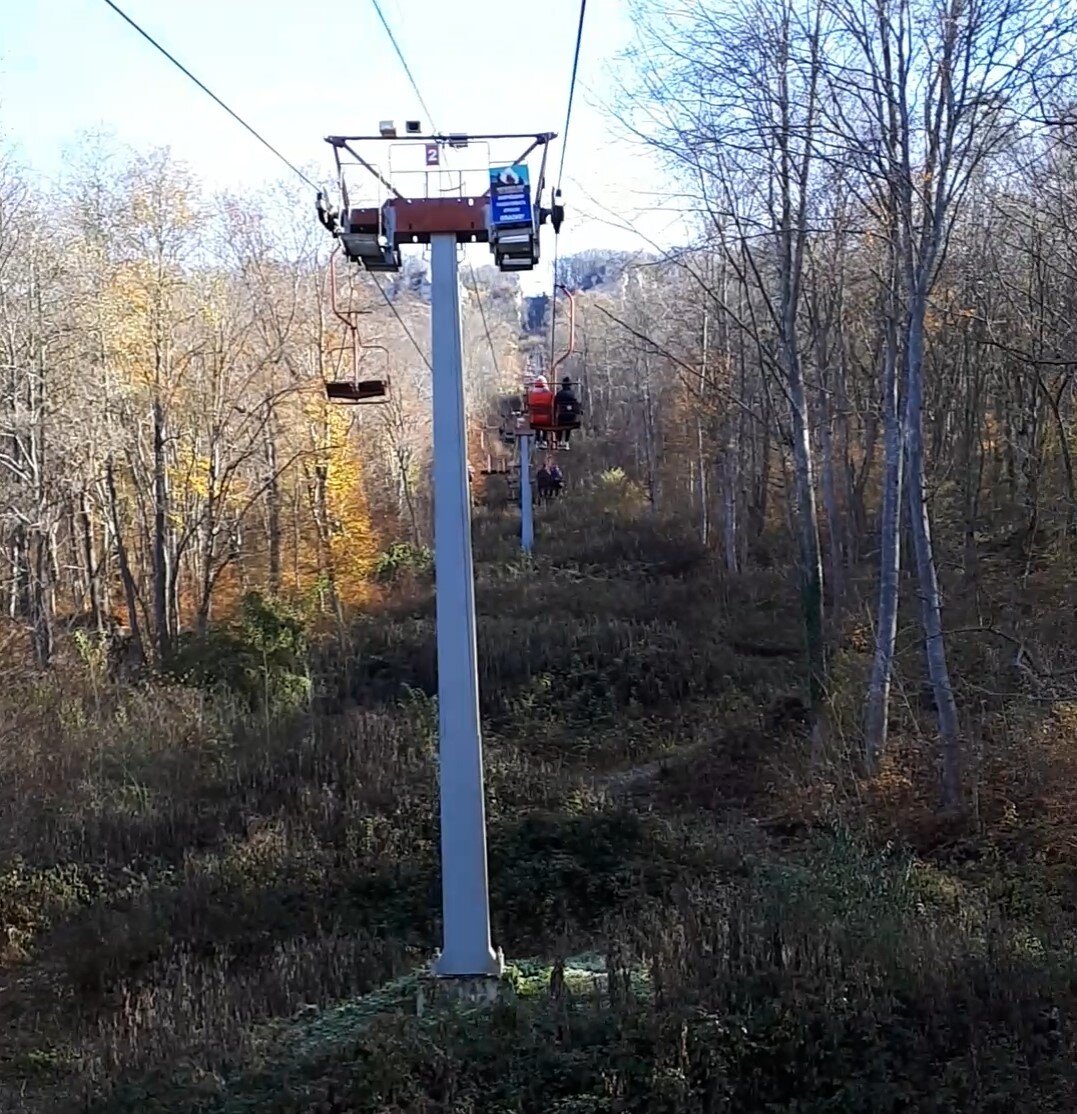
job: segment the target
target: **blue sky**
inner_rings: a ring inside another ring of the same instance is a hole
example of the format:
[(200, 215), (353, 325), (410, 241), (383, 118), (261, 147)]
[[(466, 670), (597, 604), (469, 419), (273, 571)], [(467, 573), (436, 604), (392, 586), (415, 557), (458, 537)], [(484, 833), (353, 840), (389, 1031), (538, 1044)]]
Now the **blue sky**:
[[(120, 141), (138, 147), (166, 143), (212, 187), (256, 185), (289, 172), (101, 0), (0, 0), (0, 136), (35, 170), (52, 175), (81, 129), (107, 127)], [(322, 136), (375, 131), (380, 118), (423, 118), (423, 113), (369, 0), (314, 5), (310, 0), (117, 0), (123, 9), (294, 162), (321, 178), (328, 173), (332, 155)], [(497, 0), (381, 0), (384, 10), (441, 131), (562, 131), (578, 11), (578, 0), (544, 0), (538, 5)], [(598, 102), (611, 96), (609, 66), (633, 34), (625, 0), (589, 0), (563, 189), (570, 215), (560, 237), (562, 253), (593, 247), (633, 248), (645, 246), (638, 236), (602, 222), (590, 196), (653, 239), (679, 235), (669, 212), (643, 213), (662, 180), (648, 154), (616, 137)]]

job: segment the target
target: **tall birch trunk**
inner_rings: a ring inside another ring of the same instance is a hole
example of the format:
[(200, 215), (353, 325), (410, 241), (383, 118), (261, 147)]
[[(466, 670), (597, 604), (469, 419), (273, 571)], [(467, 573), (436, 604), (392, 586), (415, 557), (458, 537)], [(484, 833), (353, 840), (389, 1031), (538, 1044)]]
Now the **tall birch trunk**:
[(916, 291), (911, 302), (906, 359), (906, 398), (905, 431), (910, 522), (918, 582), (928, 675), (937, 712), (942, 762), (942, 800), (945, 807), (957, 804), (960, 788), (959, 733), (958, 716), (948, 669), (941, 613), (941, 597), (932, 542), (925, 487), (925, 470), (923, 444), (923, 344), (927, 297), (924, 291)]
[(867, 697), (865, 724), (865, 761), (870, 773), (876, 772), (887, 741), (890, 696), (900, 594), (902, 494), (904, 451), (899, 408), (898, 344), (897, 327), (891, 306), (886, 325), (883, 358), (884, 469), (880, 537), (880, 570), (874, 656)]

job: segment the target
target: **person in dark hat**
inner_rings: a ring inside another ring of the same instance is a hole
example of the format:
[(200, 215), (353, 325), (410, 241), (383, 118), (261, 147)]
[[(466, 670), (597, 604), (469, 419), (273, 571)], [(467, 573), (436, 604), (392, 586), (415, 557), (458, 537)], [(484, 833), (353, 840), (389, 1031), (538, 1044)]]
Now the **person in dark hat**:
[(551, 481), (550, 472), (548, 466), (544, 463), (537, 472), (536, 477), (537, 497), (539, 502), (545, 502), (550, 498), (551, 492)]
[(556, 438), (558, 443), (566, 450), (569, 446), (569, 439), (571, 430), (579, 427), (580, 406), (579, 401), (574, 391), (571, 379), (567, 376), (562, 379), (560, 387), (556, 394), (554, 402), (555, 425), (557, 429)]

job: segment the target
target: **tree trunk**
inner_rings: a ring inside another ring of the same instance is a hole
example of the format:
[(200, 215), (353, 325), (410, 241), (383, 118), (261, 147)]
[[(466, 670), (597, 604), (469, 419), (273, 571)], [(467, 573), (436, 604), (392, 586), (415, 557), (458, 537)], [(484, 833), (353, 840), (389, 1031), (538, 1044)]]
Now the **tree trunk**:
[(314, 514), (319, 540), (318, 548), (322, 575), (329, 605), (338, 622), (343, 623), (343, 612), (337, 589), (335, 565), (331, 546), (332, 526), (328, 502), (328, 466), (320, 462), (314, 468)]
[(266, 503), (267, 521), (268, 577), (270, 592), (274, 595), (281, 593), (282, 581), (281, 531), (281, 501), (280, 479), (278, 471), (274, 424), (271, 413), (270, 419), (266, 422), (264, 438), (265, 461), (267, 472)]
[(154, 617), (158, 656), (161, 661), (167, 661), (171, 652), (168, 541), (168, 490), (165, 451), (166, 432), (164, 410), (158, 397), (153, 404), (154, 527), (153, 544)]
[(701, 418), (697, 411), (696, 418), (696, 464), (698, 469), (699, 483), (698, 482), (700, 516), (699, 525), (701, 542), (705, 548), (710, 542), (709, 487), (708, 479), (709, 471), (709, 463), (705, 448)]
[(842, 521), (839, 510), (833, 448), (833, 419), (830, 393), (824, 389), (821, 401), (821, 425), (820, 438), (821, 460), (821, 482), (829, 545), (830, 594), (833, 601), (838, 602), (844, 594), (844, 545)]
[(105, 476), (118, 564), (128, 613), (128, 621), (131, 632), (133, 654), (136, 665), (141, 665), (145, 658), (145, 652), (138, 612), (138, 601), (136, 585), (132, 574), (120, 518), (117, 491), (115, 481), (113, 460), (109, 456), (105, 466)]
[(35, 661), (39, 668), (46, 669), (50, 666), (54, 649), (54, 636), (52, 618), (53, 579), (51, 575), (52, 567), (52, 536), (48, 530), (39, 529), (34, 531), (32, 543), (31, 618)]
[(694, 403), (696, 443), (696, 462), (699, 478), (700, 536), (703, 547), (709, 546), (710, 534), (709, 503), (709, 461), (704, 445), (702, 409), (708, 398), (709, 316), (705, 311), (703, 315), (700, 372), (700, 387)]
[(412, 542), (417, 547), (420, 542), (420, 531), (414, 496), (412, 488), (410, 452), (406, 446), (398, 445), (394, 453), (399, 477), (400, 497), (407, 511)]
[[(64, 514), (66, 529), (64, 533), (64, 541), (68, 550), (67, 561), (68, 576), (66, 582), (72, 616), (80, 616), (86, 612), (89, 593), (90, 569), (86, 566), (84, 552), (81, 539), (81, 529), (78, 523), (73, 499), (69, 497), (65, 499)], [(56, 581), (58, 589), (62, 582), (62, 578), (57, 574)]]
[(91, 613), (94, 628), (99, 634), (104, 632), (105, 609), (102, 598), (101, 571), (101, 563), (96, 553), (93, 520), (86, 491), (84, 488), (80, 495), (79, 522), (80, 526), (83, 556), (85, 562)]
[(739, 572), (740, 562), (740, 550), (738, 546), (738, 532), (737, 468), (738, 458), (735, 452), (730, 437), (722, 463), (722, 506), (723, 510), (722, 523), (724, 559), (727, 571), (734, 573)]
[(29, 577), (26, 554), (26, 530), (21, 524), (17, 524), (12, 531), (11, 554), (12, 574), (9, 599), (9, 617), (15, 619), (25, 615), (27, 610), (26, 599), (26, 587)]
[(198, 578), (199, 590), (196, 614), (196, 630), (203, 635), (207, 632), (212, 603), (212, 592), (216, 580), (215, 563), (217, 559), (217, 540), (220, 529), (218, 510), (218, 485), (220, 468), (219, 451), (221, 432), (219, 426), (215, 426), (211, 433), (212, 447), (209, 458), (206, 501), (203, 513), (202, 542), (198, 556), (199, 574)]
[(978, 579), (978, 560), (976, 532), (982, 482), (983, 460), (981, 432), (984, 422), (981, 400), (982, 394), (982, 374), (975, 365), (971, 352), (970, 338), (966, 332), (962, 348), (962, 368), (969, 382), (965, 390), (964, 425), (962, 436), (962, 483), (964, 528), (963, 575), (966, 584), (974, 590)]
[(897, 329), (892, 314), (888, 322), (886, 343), (883, 355), (884, 470), (880, 535), (880, 575), (874, 657), (868, 692), (865, 722), (865, 761), (869, 773), (876, 773), (887, 741), (890, 693), (900, 594), (902, 493), (904, 457), (899, 408), (899, 378), (897, 372)]
[(789, 382), (792, 423), (796, 520), (800, 557), (801, 601), (808, 657), (810, 703), (814, 713), (820, 713), (825, 694), (825, 657), (823, 611), (823, 576), (817, 517), (805, 388), (799, 363), (794, 356)]
[(922, 291), (916, 291), (911, 302), (906, 358), (906, 387), (905, 428), (909, 511), (913, 546), (917, 572), (928, 674), (937, 711), (942, 762), (942, 800), (945, 807), (957, 804), (960, 791), (959, 735), (958, 716), (948, 670), (942, 624), (940, 592), (933, 550), (925, 488), (925, 471), (923, 445), (923, 344), (927, 297)]

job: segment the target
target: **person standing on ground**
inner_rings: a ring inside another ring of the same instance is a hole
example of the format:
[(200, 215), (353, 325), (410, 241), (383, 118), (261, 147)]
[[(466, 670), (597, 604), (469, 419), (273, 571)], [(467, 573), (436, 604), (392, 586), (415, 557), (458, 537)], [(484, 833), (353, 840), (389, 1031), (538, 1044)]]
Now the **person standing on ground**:
[(550, 471), (544, 463), (539, 469), (536, 475), (536, 492), (538, 501), (543, 502), (550, 498), (551, 486), (551, 478)]

